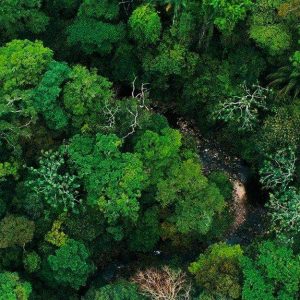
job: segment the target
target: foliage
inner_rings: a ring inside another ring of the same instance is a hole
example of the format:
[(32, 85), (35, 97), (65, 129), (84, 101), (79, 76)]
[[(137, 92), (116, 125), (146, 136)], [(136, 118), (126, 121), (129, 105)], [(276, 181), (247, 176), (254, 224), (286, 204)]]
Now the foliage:
[(205, 252), (206, 253), (200, 255), (197, 261), (192, 263), (189, 268), (190, 272), (195, 275), (196, 282), (207, 290), (211, 294), (217, 296), (229, 297), (232, 299), (239, 299), (241, 295), (241, 269), (239, 261), (243, 255), (243, 251), (239, 245), (231, 246), (225, 244), (225, 242), (211, 245)]
[(69, 286), (75, 289), (78, 289), (86, 283), (88, 276), (92, 273), (94, 269), (93, 265), (89, 261), (89, 255), (88, 251), (84, 245), (80, 242), (70, 239), (69, 239), (66, 244), (57, 250), (56, 249), (55, 255), (50, 255), (48, 258), (48, 262), (50, 267), (53, 272), (53, 275), (59, 284)]
[(111, 0), (84, 0), (81, 5), (78, 11), (78, 16), (81, 17), (88, 17), (100, 19), (102, 18), (106, 20), (114, 20), (118, 17), (119, 11), (119, 3), (115, 0), (109, 1)]
[(45, 236), (45, 240), (50, 243), (58, 247), (60, 247), (64, 245), (67, 241), (68, 240), (68, 236), (61, 230), (61, 227), (64, 221), (62, 217), (61, 217), (56, 220), (53, 223), (51, 230)]
[(145, 211), (139, 218), (137, 222), (137, 225), (135, 229), (131, 234), (129, 240), (129, 246), (130, 250), (135, 251), (147, 252), (153, 250), (155, 246), (159, 240), (160, 236), (160, 228), (158, 210), (155, 206)]
[(212, 16), (213, 21), (216, 26), (222, 33), (226, 34), (230, 34), (233, 30), (238, 21), (242, 20), (246, 17), (246, 13), (248, 9), (252, 6), (253, 2), (250, 0), (236, 1), (238, 0), (203, 0), (203, 8), (205, 11), (209, 11)]
[(233, 190), (233, 186), (231, 182), (227, 173), (220, 171), (215, 171), (211, 173), (210, 173), (208, 177), (209, 181), (216, 184), (225, 200), (231, 200)]
[(181, 144), (181, 135), (179, 131), (169, 128), (165, 128), (161, 130), (161, 134), (159, 134), (149, 130), (146, 130), (144, 134), (139, 139), (135, 146), (135, 152), (139, 153), (143, 159), (144, 165), (150, 178), (150, 183), (156, 183), (159, 179), (164, 177), (172, 163), (177, 161), (179, 157), (179, 151)]
[(1, 33), (7, 38), (14, 38), (18, 33), (23, 32), (28, 30), (34, 33), (38, 33), (44, 31), (48, 22), (48, 18), (40, 9), (42, 4), (42, 0), (22, 0), (18, 1), (4, 0), (1, 2), (0, 19), (0, 25)]
[(201, 167), (199, 163), (189, 159), (171, 168), (168, 179), (158, 182), (158, 188), (157, 199), (163, 207), (174, 207), (174, 211), (170, 217), (170, 221), (175, 223), (178, 231), (182, 233), (188, 233), (195, 232), (199, 234), (206, 234), (210, 228), (213, 219), (215, 215), (220, 213), (224, 210), (225, 204), (224, 199), (215, 185), (210, 183), (202, 173)]
[(292, 94), (295, 99), (298, 96), (300, 91), (299, 81), (300, 73), (300, 51), (296, 51), (289, 59), (290, 63), (286, 66), (281, 67), (276, 71), (268, 76), (268, 79), (271, 81), (269, 85), (276, 88), (279, 88), (278, 94), (283, 96), (287, 96), (288, 94)]
[(160, 18), (154, 8), (149, 5), (143, 5), (135, 9), (129, 19), (129, 24), (133, 38), (137, 41), (137, 43), (141, 45), (154, 44), (159, 40), (161, 31), (161, 25)]
[(121, 153), (120, 148), (122, 141), (115, 135), (105, 135), (97, 134), (95, 139), (93, 138), (77, 135), (73, 137), (70, 144), (67, 148), (70, 158), (77, 166), (79, 176), (84, 180), (86, 189), (88, 194), (87, 197), (88, 204), (99, 208), (103, 212), (109, 223), (113, 224), (121, 217), (134, 222), (137, 221), (139, 208), (138, 198), (141, 196), (141, 192), (144, 187), (147, 177), (143, 169), (143, 165), (138, 155), (130, 153)]
[(138, 292), (135, 284), (128, 282), (122, 280), (111, 284), (108, 284), (102, 287), (98, 288), (91, 288), (87, 293), (84, 298), (86, 300), (106, 300), (110, 299), (119, 300), (140, 300), (145, 299)]
[(0, 76), (1, 86), (5, 93), (11, 93), (18, 89), (24, 89), (36, 86), (40, 80), (41, 77), (46, 70), (52, 59), (53, 53), (50, 49), (44, 47), (41, 41), (32, 42), (28, 40), (13, 40), (0, 49)]
[(3, 180), (6, 176), (10, 176), (10, 175), (15, 177), (16, 179), (17, 177), (19, 167), (17, 163), (16, 162), (10, 163), (12, 162), (2, 162), (4, 163), (0, 163), (0, 181)]
[(61, 90), (60, 85), (67, 79), (69, 75), (70, 69), (65, 63), (53, 62), (49, 64), (49, 69), (44, 75), (41, 81), (35, 90), (33, 91), (34, 103), (36, 110), (44, 116), (46, 122), (50, 129), (61, 129), (67, 127), (68, 121), (66, 114), (63, 109), (60, 105), (58, 100)]
[(63, 97), (64, 104), (70, 115), (74, 127), (82, 130), (83, 131), (89, 131), (96, 130), (104, 126), (103, 106), (107, 105), (109, 106), (113, 98), (112, 85), (107, 79), (97, 74), (96, 70), (89, 71), (84, 67), (77, 65), (72, 70), (70, 74), (70, 81), (64, 86)]
[(68, 27), (68, 41), (69, 45), (79, 47), (83, 52), (87, 54), (98, 53), (103, 55), (110, 54), (113, 49), (114, 45), (119, 43), (125, 35), (124, 25), (122, 24), (115, 25), (92, 19), (80, 19), (80, 18)]
[(240, 130), (253, 130), (253, 127), (258, 120), (258, 109), (266, 109), (266, 101), (268, 90), (262, 87), (253, 85), (253, 92), (244, 84), (242, 87), (243, 93), (241, 96), (234, 96), (224, 102), (220, 102), (216, 108), (215, 115), (216, 119), (223, 120), (226, 122), (233, 122), (237, 124), (240, 128)]
[(294, 188), (288, 188), (287, 190), (281, 193), (271, 194), (269, 202), (267, 203), (267, 207), (269, 210), (269, 216), (270, 214), (272, 224), (271, 229), (275, 231), (279, 238), (282, 238), (283, 240), (290, 239), (292, 242), (294, 237), (300, 232), (300, 213), (299, 215), (300, 207), (300, 196), (298, 191)]
[(0, 274), (0, 299), (3, 300), (28, 300), (32, 290), (31, 284), (28, 282), (22, 282), (20, 279), (19, 275), (16, 273), (7, 272), (3, 272), (1, 273)]
[(30, 167), (29, 169), (32, 179), (27, 182), (26, 184), (39, 199), (47, 204), (52, 211), (57, 212), (66, 212), (70, 210), (75, 212), (78, 211), (78, 206), (81, 202), (78, 196), (79, 192), (78, 191), (79, 185), (77, 180), (77, 176), (70, 174), (65, 168), (65, 160), (62, 153), (49, 151), (45, 151), (39, 159), (39, 167), (37, 168)]
[(289, 148), (280, 150), (275, 153), (275, 155), (269, 155), (267, 159), (264, 162), (263, 166), (260, 170), (260, 181), (265, 188), (276, 190), (285, 190), (290, 182), (292, 182), (295, 171), (295, 163), (296, 161), (295, 150), (290, 147)]
[(247, 257), (244, 257), (241, 262), (244, 276), (244, 284), (242, 293), (243, 299), (247, 300), (266, 299), (270, 300), (281, 299), (295, 299), (299, 289), (299, 274), (300, 270), (299, 259), (293, 255), (292, 250), (284, 246), (277, 246), (274, 242), (266, 241), (259, 246), (257, 258), (253, 260)]
[(25, 270), (30, 273), (36, 272), (40, 268), (41, 260), (40, 256), (34, 251), (33, 251), (25, 254), (23, 260)]
[(268, 52), (271, 56), (275, 55), (279, 55), (283, 53), (289, 48), (292, 42), (292, 39), (290, 30), (286, 23), (279, 19), (277, 12), (278, 7), (281, 1), (275, 0), (267, 1), (269, 0), (261, 0), (256, 2), (253, 9), (253, 14), (251, 20), (250, 33), (250, 37), (255, 40), (257, 44)]
[(275, 115), (271, 115), (266, 118), (262, 127), (262, 129), (259, 133), (259, 135), (257, 143), (259, 146), (261, 153), (265, 154), (269, 154), (274, 153), (283, 149), (293, 148), (298, 146), (299, 140), (299, 134), (298, 134), (300, 127), (299, 117), (299, 113), (294, 106), (289, 107), (285, 107), (276, 111)]
[[(245, 299), (299, 299), (299, 216), (300, 165), (299, 32), (300, 0), (1, 0), (0, 10), (0, 298), (7, 299), (137, 299), (200, 299), (204, 300)], [(232, 196), (232, 182), (244, 182), (246, 194), (242, 201)], [(188, 260), (195, 260), (195, 279), (190, 282), (184, 272)], [(277, 242), (265, 241), (273, 236)], [(138, 273), (138, 285), (131, 282), (137, 278)]]
[(4, 248), (11, 247), (17, 245), (22, 247), (33, 239), (35, 229), (35, 225), (33, 221), (28, 220), (25, 216), (10, 215), (6, 215), (0, 222), (0, 248)]

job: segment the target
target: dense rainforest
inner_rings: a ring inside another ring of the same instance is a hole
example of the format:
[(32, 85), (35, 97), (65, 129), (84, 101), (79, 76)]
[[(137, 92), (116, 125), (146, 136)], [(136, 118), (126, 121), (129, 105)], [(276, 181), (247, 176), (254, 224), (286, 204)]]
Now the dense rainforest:
[[(300, 299), (300, 164), (299, 159), (300, 133), (300, 0), (0, 0), (0, 300), (148, 300), (276, 300)], [(244, 180), (229, 169), (238, 160), (247, 172)]]

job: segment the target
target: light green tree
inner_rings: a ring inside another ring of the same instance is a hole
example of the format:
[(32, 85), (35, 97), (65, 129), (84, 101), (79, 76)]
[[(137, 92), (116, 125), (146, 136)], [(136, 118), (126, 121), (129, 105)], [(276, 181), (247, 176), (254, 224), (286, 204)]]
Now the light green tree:
[(110, 107), (112, 101), (114, 96), (112, 89), (112, 83), (105, 78), (97, 74), (96, 70), (90, 71), (82, 66), (78, 65), (72, 68), (70, 75), (70, 81), (65, 84), (63, 91), (63, 101), (72, 121), (73, 126), (78, 129), (85, 132), (101, 130), (106, 124), (106, 118), (104, 112), (105, 106)]
[(205, 291), (214, 296), (218, 297), (229, 297), (229, 299), (240, 299), (242, 290), (241, 279), (241, 269), (239, 260), (243, 257), (243, 251), (239, 245), (230, 246), (223, 243), (218, 243), (210, 246), (205, 252), (206, 253), (200, 255), (197, 261), (193, 262), (189, 267), (189, 271), (194, 274), (197, 284), (205, 288)]
[(29, 282), (25, 281), (21, 281), (19, 276), (18, 273), (7, 272), (3, 272), (1, 273), (0, 274), (0, 300), (28, 300), (30, 296), (32, 289), (31, 285)]
[(132, 37), (134, 38), (139, 45), (153, 44), (157, 43), (160, 37), (162, 27), (161, 24), (160, 18), (158, 14), (152, 6), (148, 4), (137, 7), (133, 12), (129, 19), (128, 23), (130, 27)]

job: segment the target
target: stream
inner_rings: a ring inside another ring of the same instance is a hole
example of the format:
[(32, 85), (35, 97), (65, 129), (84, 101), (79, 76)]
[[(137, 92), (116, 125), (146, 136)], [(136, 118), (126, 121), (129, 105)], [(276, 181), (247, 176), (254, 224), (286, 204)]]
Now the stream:
[(173, 110), (169, 110), (165, 111), (160, 109), (154, 109), (160, 111), (168, 120), (171, 126), (179, 130), (184, 134), (194, 137), (203, 168), (204, 174), (208, 174), (213, 171), (220, 170), (227, 173), (233, 185), (233, 194), (230, 208), (234, 216), (234, 222), (230, 231), (224, 239), (228, 244), (237, 244), (246, 245), (250, 244), (255, 237), (263, 234), (264, 230), (264, 219), (265, 213), (264, 204), (266, 196), (250, 168), (242, 159), (227, 154), (217, 142), (211, 138), (206, 138), (203, 136), (193, 120), (187, 120), (179, 115)]

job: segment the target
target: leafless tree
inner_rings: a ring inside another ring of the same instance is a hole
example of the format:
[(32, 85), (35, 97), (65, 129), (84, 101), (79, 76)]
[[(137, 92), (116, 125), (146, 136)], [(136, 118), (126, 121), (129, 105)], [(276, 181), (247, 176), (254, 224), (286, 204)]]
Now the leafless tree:
[(288, 185), (293, 179), (296, 169), (296, 161), (297, 159), (295, 151), (292, 147), (285, 149), (279, 150), (272, 155), (268, 156), (267, 160), (265, 160), (263, 166), (259, 172), (261, 177), (260, 181), (265, 189), (276, 189), (281, 188), (282, 190), (286, 189)]
[(116, 116), (120, 109), (120, 108), (116, 102), (114, 105), (109, 104), (106, 100), (105, 102), (103, 111), (105, 116), (107, 119), (107, 125), (103, 126), (108, 129), (112, 129), (115, 127), (116, 123)]
[(191, 284), (187, 280), (185, 273), (180, 270), (177, 271), (172, 269), (165, 265), (162, 269), (150, 268), (143, 271), (138, 271), (132, 279), (139, 287), (142, 294), (149, 297), (154, 300), (187, 300), (191, 299)]
[(130, 126), (130, 131), (122, 138), (124, 139), (135, 133), (136, 129), (140, 126), (138, 120), (142, 112), (142, 110), (146, 110), (149, 111), (149, 107), (147, 106), (146, 101), (148, 94), (149, 91), (147, 87), (148, 83), (142, 83), (142, 84), (139, 91), (136, 90), (136, 83), (137, 77), (135, 77), (132, 83), (132, 90), (131, 97), (137, 101), (137, 105), (133, 108), (127, 108), (127, 112), (132, 116), (132, 120)]
[(135, 77), (132, 83), (132, 98), (137, 99), (139, 103), (139, 107), (141, 108), (145, 108), (146, 110), (150, 110), (149, 109), (145, 103), (145, 101), (148, 96), (149, 90), (147, 87), (148, 84), (149, 86), (149, 83), (142, 83), (140, 90), (137, 94), (136, 91), (135, 83), (137, 79), (137, 77)]
[(214, 114), (216, 119), (223, 120), (226, 122), (231, 121), (236, 121), (241, 124), (241, 129), (251, 130), (258, 116), (258, 109), (266, 109), (266, 104), (267, 94), (270, 90), (268, 88), (264, 88), (258, 85), (253, 85), (251, 89), (244, 83), (241, 87), (243, 92), (243, 96), (234, 96), (230, 98), (223, 102), (220, 102)]

